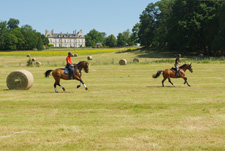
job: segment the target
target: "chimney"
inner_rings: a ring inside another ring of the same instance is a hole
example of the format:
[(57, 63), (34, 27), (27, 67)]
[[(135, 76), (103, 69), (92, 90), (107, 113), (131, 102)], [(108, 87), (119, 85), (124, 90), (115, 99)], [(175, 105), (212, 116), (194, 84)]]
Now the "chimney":
[(48, 31), (46, 28), (45, 33), (45, 37), (47, 35)]

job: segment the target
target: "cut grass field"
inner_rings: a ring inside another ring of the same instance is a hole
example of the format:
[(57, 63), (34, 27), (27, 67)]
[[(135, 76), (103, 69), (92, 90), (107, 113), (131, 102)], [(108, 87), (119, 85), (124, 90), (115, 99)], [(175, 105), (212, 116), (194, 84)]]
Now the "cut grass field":
[[(53, 87), (54, 81), (52, 77), (44, 78), (44, 71), (57, 68), (53, 66), (29, 67), (22, 67), (4, 66), (0, 67), (0, 150), (9, 151), (14, 150), (18, 151), (31, 150), (49, 151), (64, 150), (225, 150), (225, 72), (221, 71), (225, 68), (225, 64), (217, 63), (209, 64), (193, 63), (193, 73), (187, 71), (186, 75), (191, 86), (183, 85), (183, 79), (172, 79), (172, 82), (178, 87), (174, 87), (166, 80), (165, 87), (161, 87), (162, 75), (157, 79), (153, 79), (151, 75), (158, 71), (173, 66), (169, 63), (163, 63), (129, 64), (125, 66), (119, 66), (115, 61), (115, 64), (97, 64), (90, 62), (90, 70), (89, 74), (83, 73), (82, 77), (89, 90), (87, 91), (82, 87), (77, 90), (78, 81), (61, 81), (61, 83), (66, 89), (65, 93), (58, 87), (59, 93), (56, 94)], [(6, 79), (9, 73), (19, 69), (25, 69), (31, 72), (34, 77), (34, 86), (29, 90), (22, 91), (8, 90), (6, 84)], [(104, 54), (96, 54), (95, 58), (97, 57), (106, 59), (112, 57), (120, 59), (118, 55), (122, 57), (132, 58), (138, 55), (133, 53), (108, 53)], [(51, 58), (42, 56), (44, 62)], [(4, 56), (4, 59), (8, 59), (13, 56)], [(81, 55), (79, 59), (84, 59), (87, 57)], [(14, 61), (19, 61), (20, 56)], [(63, 59), (61, 57), (56, 56), (56, 58)]]

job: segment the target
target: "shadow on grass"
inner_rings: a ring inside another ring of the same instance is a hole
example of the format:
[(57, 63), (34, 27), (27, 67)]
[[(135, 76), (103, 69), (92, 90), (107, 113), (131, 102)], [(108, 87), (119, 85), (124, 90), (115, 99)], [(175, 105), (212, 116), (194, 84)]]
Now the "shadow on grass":
[(118, 53), (131, 53), (135, 54), (138, 58), (176, 58), (177, 53), (173, 52), (169, 52), (153, 49), (139, 48), (137, 49), (132, 49), (134, 50), (129, 49), (124, 51), (115, 52)]

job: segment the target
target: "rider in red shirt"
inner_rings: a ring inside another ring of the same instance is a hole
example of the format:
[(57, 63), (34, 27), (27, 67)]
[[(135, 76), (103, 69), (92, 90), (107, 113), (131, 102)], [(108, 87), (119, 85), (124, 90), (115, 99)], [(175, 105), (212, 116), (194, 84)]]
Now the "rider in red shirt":
[(73, 71), (72, 67), (73, 63), (72, 64), (71, 57), (73, 56), (71, 52), (69, 52), (67, 57), (66, 60), (66, 64), (67, 62), (66, 68), (68, 68), (69, 72), (69, 78), (72, 79), (73, 79)]

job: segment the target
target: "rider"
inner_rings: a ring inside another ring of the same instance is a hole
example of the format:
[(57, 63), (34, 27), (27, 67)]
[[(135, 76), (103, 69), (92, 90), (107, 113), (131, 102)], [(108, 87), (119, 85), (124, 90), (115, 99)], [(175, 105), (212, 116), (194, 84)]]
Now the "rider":
[(72, 67), (73, 63), (72, 64), (71, 57), (74, 55), (70, 52), (69, 52), (67, 57), (66, 58), (66, 63), (67, 63), (66, 67), (69, 71), (69, 78), (72, 79), (73, 79), (73, 71)]
[(176, 59), (175, 62), (174, 67), (175, 65), (176, 71), (176, 75), (178, 78), (179, 74), (179, 69), (178, 65), (180, 65), (180, 60), (181, 54), (178, 54)]

